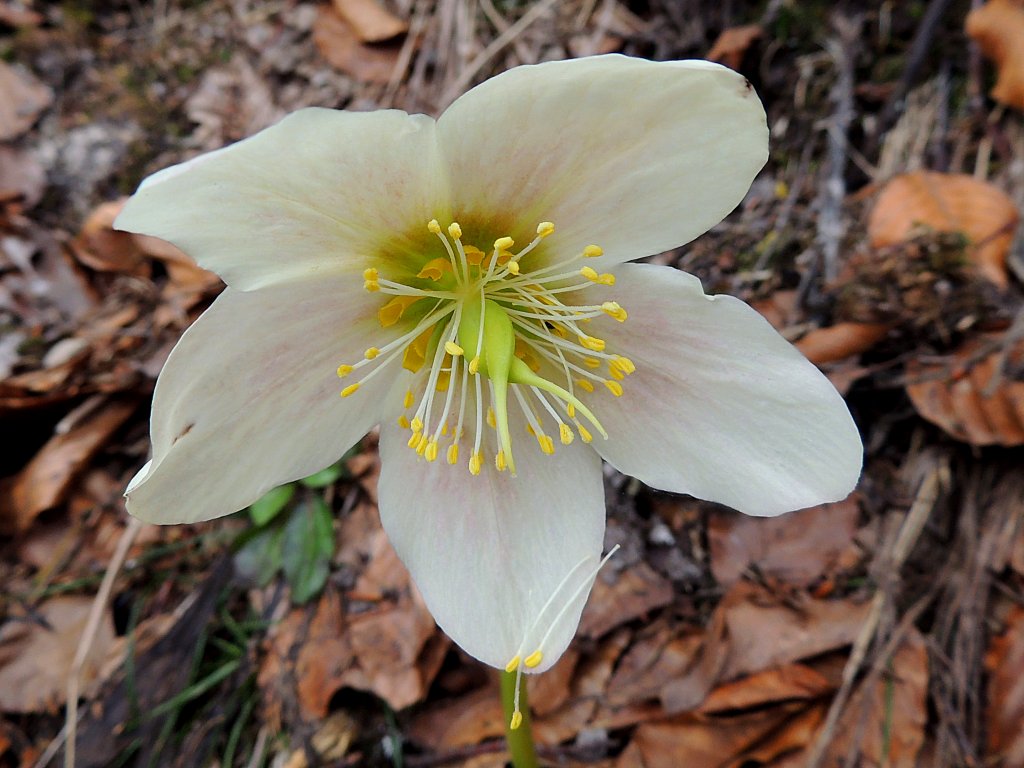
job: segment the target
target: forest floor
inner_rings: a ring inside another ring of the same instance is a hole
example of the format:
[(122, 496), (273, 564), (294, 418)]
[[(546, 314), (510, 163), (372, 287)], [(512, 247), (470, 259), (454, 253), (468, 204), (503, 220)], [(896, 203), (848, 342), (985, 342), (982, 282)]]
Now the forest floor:
[(730, 293), (750, 302), (824, 371), (846, 398), (865, 439), (865, 470), (849, 500), (770, 519), (753, 519), (716, 505), (655, 491), (607, 469), (608, 546), (622, 547), (599, 576), (575, 641), (555, 669), (529, 682), (535, 730), (545, 764), (626, 768), (760, 766), (1024, 766), (1024, 394), (1024, 247), (1017, 224), (1024, 197), (1024, 6), (1018, 0), (845, 3), (676, 0), (153, 0), (0, 0), (0, 535), (0, 766), (58, 766), (73, 732), (77, 766), (473, 766), (504, 766), (503, 721), (493, 673), (466, 656), (437, 629), (380, 528), (375, 501), (378, 461), (373, 434), (334, 466), (226, 519), (193, 526), (130, 526), (121, 492), (147, 457), (149, 404), (156, 376), (177, 339), (223, 286), (168, 244), (111, 230), (116, 211), (146, 174), (252, 134), (299, 107), (397, 108), (436, 115), (468, 87), (517, 64), (614, 51), (657, 59), (713, 58), (746, 74), (766, 106), (772, 155), (741, 207), (706, 236), (653, 260), (698, 274), (708, 293)]

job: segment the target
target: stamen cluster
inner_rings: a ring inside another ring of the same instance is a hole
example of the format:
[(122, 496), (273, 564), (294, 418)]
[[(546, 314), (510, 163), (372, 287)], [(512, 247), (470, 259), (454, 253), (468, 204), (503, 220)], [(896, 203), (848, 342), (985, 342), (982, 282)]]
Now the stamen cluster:
[[(370, 367), (359, 381), (344, 388), (340, 395), (347, 398), (399, 356), (410, 377), (398, 423), (412, 432), (407, 445), (431, 463), (439, 457), (442, 442), (448, 442), (444, 454), (449, 465), (459, 464), (461, 446), (473, 437), (467, 468), (478, 476), (486, 462), (484, 421), (497, 432), (494, 466), (498, 471), (515, 470), (508, 427), (509, 394), (522, 413), (529, 431), (544, 454), (555, 454), (555, 439), (567, 446), (578, 436), (588, 444), (593, 437), (583, 420), (607, 438), (598, 420), (579, 397), (602, 385), (617, 398), (623, 394), (622, 380), (636, 370), (630, 359), (607, 351), (605, 341), (582, 328), (594, 318), (607, 316), (624, 323), (628, 313), (615, 301), (586, 305), (566, 303), (564, 299), (594, 285), (614, 286), (615, 276), (577, 263), (603, 254), (601, 247), (591, 244), (569, 259), (527, 270), (522, 263), (555, 228), (552, 222), (540, 222), (533, 240), (516, 253), (512, 237), (499, 237), (486, 252), (463, 241), (462, 227), (454, 221), (444, 231), (436, 218), (427, 223), (427, 231), (438, 238), (446, 255), (424, 261), (412, 285), (382, 277), (377, 267), (363, 271), (364, 289), (390, 296), (377, 313), (381, 328), (391, 328), (407, 317), (404, 332), (381, 347), (368, 346), (361, 361), (338, 366), (339, 378)], [(564, 385), (555, 384), (550, 378), (564, 378)]]

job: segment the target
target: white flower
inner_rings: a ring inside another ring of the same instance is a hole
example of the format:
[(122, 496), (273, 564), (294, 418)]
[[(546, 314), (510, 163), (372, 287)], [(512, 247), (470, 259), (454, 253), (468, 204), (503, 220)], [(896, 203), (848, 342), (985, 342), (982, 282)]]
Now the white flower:
[(116, 222), (119, 228), (167, 239), (222, 276), (229, 287), (181, 339), (159, 377), (152, 414), (153, 458), (128, 486), (128, 509), (137, 517), (161, 523), (201, 521), (238, 511), (275, 486), (310, 474), (335, 460), (376, 424), (381, 424), (379, 502), (383, 524), (441, 627), (470, 654), (497, 668), (545, 670), (569, 644), (601, 559), (605, 509), (600, 459), (656, 488), (714, 500), (760, 516), (844, 498), (860, 475), (861, 440), (842, 400), (825, 378), (748, 306), (729, 296), (705, 296), (697, 279), (671, 268), (624, 263), (686, 243), (719, 221), (739, 203), (767, 156), (764, 110), (744, 77), (706, 61), (655, 63), (616, 55), (514, 68), (465, 94), (438, 119), (396, 111), (357, 113), (308, 108), (249, 139), (147, 178)]

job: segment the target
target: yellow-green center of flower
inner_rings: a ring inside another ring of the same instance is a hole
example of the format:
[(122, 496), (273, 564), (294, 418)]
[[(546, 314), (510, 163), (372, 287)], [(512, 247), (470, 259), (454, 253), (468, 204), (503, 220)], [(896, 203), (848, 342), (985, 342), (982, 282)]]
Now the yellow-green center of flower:
[(344, 388), (340, 395), (347, 398), (399, 356), (411, 376), (398, 423), (412, 432), (407, 445), (427, 461), (436, 461), (443, 446), (447, 463), (458, 465), (462, 445), (469, 449), (468, 468), (476, 476), (485, 465), (485, 426), (496, 431), (494, 468), (516, 474), (508, 409), (520, 408), (529, 431), (544, 454), (555, 453), (555, 439), (568, 446), (578, 434), (587, 443), (593, 438), (585, 422), (607, 439), (606, 431), (583, 400), (601, 384), (617, 397), (623, 394), (622, 380), (636, 369), (629, 359), (606, 350), (606, 342), (580, 327), (603, 315), (624, 323), (628, 313), (614, 300), (582, 306), (564, 300), (593, 285), (614, 286), (614, 276), (577, 263), (603, 254), (600, 247), (590, 244), (573, 257), (527, 270), (523, 260), (555, 229), (551, 221), (539, 224), (534, 240), (516, 253), (512, 237), (499, 237), (486, 252), (463, 241), (462, 227), (453, 221), (445, 233), (435, 219), (426, 228), (442, 242), (446, 256), (426, 260), (412, 280), (388, 280), (375, 267), (364, 270), (364, 289), (389, 295), (378, 311), (379, 325), (386, 330), (405, 320), (406, 330), (382, 347), (368, 347), (362, 360), (337, 368), (342, 379), (360, 369), (371, 368), (360, 381)]

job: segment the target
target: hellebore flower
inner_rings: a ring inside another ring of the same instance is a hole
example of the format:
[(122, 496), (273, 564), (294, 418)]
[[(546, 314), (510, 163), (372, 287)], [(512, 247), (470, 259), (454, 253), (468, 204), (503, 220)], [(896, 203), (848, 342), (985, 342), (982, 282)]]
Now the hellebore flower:
[(438, 120), (393, 110), (363, 113), (306, 108), (245, 141), (157, 173), (144, 181), (117, 221), (118, 228), (168, 239), (222, 277), (229, 286), (176, 345), (156, 385), (151, 424), (153, 456), (125, 491), (132, 515), (162, 523), (202, 521), (238, 511), (273, 487), (328, 466), (376, 424), (381, 424), (379, 504), (383, 525), (441, 627), (471, 655), (499, 669), (541, 671), (551, 666), (570, 642), (601, 560), (605, 514), (601, 459), (653, 487), (721, 502), (753, 515), (769, 515), (845, 497), (860, 475), (861, 443), (849, 412), (827, 380), (753, 310), (732, 296), (705, 296), (697, 278), (667, 267), (624, 263), (684, 244), (716, 224), (740, 202), (768, 155), (764, 110), (744, 77), (706, 61), (655, 63), (614, 55), (520, 67), (493, 78), (459, 98)]

